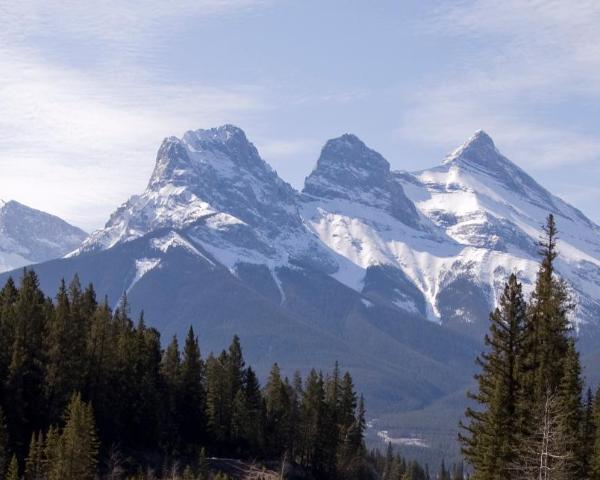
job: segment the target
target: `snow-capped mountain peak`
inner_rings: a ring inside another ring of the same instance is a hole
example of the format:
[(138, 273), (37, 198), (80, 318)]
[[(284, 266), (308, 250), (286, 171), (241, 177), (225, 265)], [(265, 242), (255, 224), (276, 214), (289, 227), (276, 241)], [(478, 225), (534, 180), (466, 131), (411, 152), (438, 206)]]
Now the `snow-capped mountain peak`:
[(369, 148), (357, 137), (351, 134), (345, 134), (337, 138), (329, 140), (323, 148), (315, 168), (305, 181), (304, 193), (317, 196), (334, 197), (346, 197), (353, 191), (360, 189), (366, 192), (378, 190), (384, 186), (388, 178), (390, 170), (390, 165), (379, 153)]
[(303, 193), (310, 198), (349, 200), (371, 207), (381, 208), (406, 224), (420, 228), (420, 219), (415, 207), (405, 194), (402, 187), (395, 179), (390, 170), (390, 164), (382, 155), (366, 146), (357, 136), (349, 134), (345, 134), (340, 137), (328, 141), (323, 148), (315, 168), (305, 180)]
[(277, 174), (260, 156), (254, 145), (248, 141), (243, 131), (231, 124), (212, 129), (188, 131), (181, 138), (169, 137), (164, 140), (158, 151), (154, 171), (146, 189), (142, 194), (133, 196), (112, 215), (105, 228), (94, 233), (85, 243), (81, 251), (104, 249), (123, 241), (132, 240), (160, 228), (185, 229), (199, 222), (209, 222), (213, 226), (217, 217), (220, 229), (239, 229), (242, 225), (258, 228), (268, 236), (276, 236), (283, 225), (297, 227), (302, 225), (296, 209), (296, 193), (291, 186), (279, 178)]
[(464, 143), (447, 156), (443, 161), (444, 164), (460, 161), (468, 161), (470, 160), (478, 163), (485, 158), (497, 160), (500, 155), (495, 145), (493, 139), (482, 129), (478, 130)]
[(55, 216), (26, 206), (14, 200), (8, 201), (0, 200), (0, 272), (63, 256), (70, 251), (79, 246), (86, 237), (86, 233)]
[(193, 130), (187, 131), (181, 139), (174, 137), (169, 137), (164, 140), (158, 152), (155, 168), (149, 183), (149, 188), (168, 183), (180, 184), (191, 188), (206, 175), (213, 176), (217, 175), (221, 178), (237, 176), (241, 170), (261, 180), (271, 181), (276, 175), (270, 166), (262, 160), (253, 144), (247, 140), (245, 133), (239, 128), (232, 125), (225, 125), (217, 128)]

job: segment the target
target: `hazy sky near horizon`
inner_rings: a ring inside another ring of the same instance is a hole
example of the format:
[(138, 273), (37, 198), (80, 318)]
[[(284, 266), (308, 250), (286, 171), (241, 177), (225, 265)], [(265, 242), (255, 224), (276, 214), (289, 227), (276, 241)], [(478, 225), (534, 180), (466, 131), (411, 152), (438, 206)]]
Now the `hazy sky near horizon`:
[(142, 192), (154, 165), (156, 151), (164, 137), (227, 123), (239, 125), (280, 176), (298, 188), (313, 167), (326, 140), (350, 131), (384, 155), (395, 169), (416, 170), (433, 166), (480, 127), (491, 135), (501, 151), (545, 186), (600, 223), (600, 2), (535, 0), (400, 1), (388, 0), (229, 0), (135, 1), (23, 0), (0, 3), (0, 199), (13, 199), (60, 216), (89, 231), (103, 226), (111, 212), (132, 194)]

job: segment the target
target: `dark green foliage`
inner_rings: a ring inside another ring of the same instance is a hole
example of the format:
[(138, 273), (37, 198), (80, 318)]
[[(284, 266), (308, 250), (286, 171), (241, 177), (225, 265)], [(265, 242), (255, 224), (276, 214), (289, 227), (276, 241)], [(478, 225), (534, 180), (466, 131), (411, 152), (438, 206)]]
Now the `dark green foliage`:
[(338, 364), (328, 376), (313, 370), (304, 381), (298, 372), (292, 382), (282, 377), (278, 365), (274, 365), (264, 391), (253, 369), (245, 364), (239, 337), (234, 337), (228, 349), (203, 361), (197, 336), (191, 327), (181, 351), (176, 337), (162, 350), (159, 333), (145, 324), (143, 315), (134, 323), (130, 317), (128, 301), (125, 294), (113, 314), (106, 299), (98, 303), (92, 285), (82, 291), (77, 277), (68, 285), (62, 281), (54, 301), (43, 296), (34, 273), (26, 270), (18, 288), (10, 280), (0, 292), (0, 370), (2, 394), (0, 401), (0, 474), (19, 475), (21, 466), (26, 480), (93, 479), (99, 470), (112, 479), (147, 471), (177, 472), (185, 478), (211, 478), (209, 455), (286, 463), (315, 479), (371, 479), (373, 466), (364, 446), (365, 414), (364, 402), (358, 399), (349, 373), (341, 374)]
[(479, 358), (481, 373), (476, 377), (479, 389), (472, 397), (478, 404), (478, 409), (467, 409), (466, 416), (469, 421), (460, 437), (465, 456), (474, 469), (473, 480), (514, 480), (534, 478), (561, 479), (589, 479), (591, 446), (594, 442), (595, 430), (590, 397), (584, 410), (582, 402), (582, 387), (581, 370), (569, 319), (573, 307), (566, 285), (556, 276), (554, 263), (557, 257), (557, 231), (554, 218), (551, 214), (544, 229), (545, 237), (540, 243), (541, 262), (535, 287), (527, 308), (522, 297), (521, 288), (515, 276), (511, 276), (497, 310), (491, 316), (490, 334), (485, 338), (488, 351)]
[(523, 298), (522, 289), (515, 275), (511, 275), (499, 302), (499, 306), (491, 315), (490, 333), (484, 338), (488, 351), (477, 358), (482, 372), (476, 376), (479, 388), (477, 393), (470, 395), (482, 409), (467, 409), (466, 414), (469, 423), (462, 428), (466, 432), (459, 435), (465, 457), (475, 470), (474, 479), (498, 480), (511, 478), (510, 466), (514, 458), (514, 446), (518, 432), (519, 420), (517, 406), (523, 391), (520, 382), (520, 357), (522, 353), (523, 332), (526, 313), (526, 304)]
[(6, 480), (20, 480), (19, 471), (19, 467), (17, 459), (15, 455), (13, 455), (9, 464), (5, 477)]
[(356, 477), (364, 480), (375, 478), (383, 480), (433, 480), (440, 477), (435, 477), (431, 478), (426, 468), (413, 461), (409, 461), (393, 450), (392, 444), (389, 444), (385, 456), (378, 451), (371, 452), (367, 457), (368, 469), (363, 471), (360, 477)]

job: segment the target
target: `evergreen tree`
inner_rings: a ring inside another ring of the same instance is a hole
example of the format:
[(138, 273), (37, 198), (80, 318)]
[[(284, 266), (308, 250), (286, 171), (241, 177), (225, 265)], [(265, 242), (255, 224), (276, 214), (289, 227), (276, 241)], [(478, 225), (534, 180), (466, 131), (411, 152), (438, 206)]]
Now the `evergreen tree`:
[(181, 409), (183, 422), (180, 427), (181, 439), (183, 443), (191, 448), (199, 444), (206, 439), (205, 431), (206, 427), (206, 420), (204, 416), (206, 397), (205, 388), (204, 365), (202, 361), (197, 337), (195, 335), (192, 327), (190, 327), (184, 348), (183, 359), (181, 364), (180, 385), (180, 399), (179, 408)]
[(290, 435), (291, 405), (290, 392), (282, 380), (279, 367), (276, 362), (272, 368), (265, 389), (266, 415), (266, 439), (268, 443), (267, 447), (269, 454), (275, 458), (280, 458), (286, 450), (290, 448)]
[[(544, 228), (545, 236), (540, 245), (541, 262), (525, 328), (522, 383), (524, 391), (530, 393), (523, 397), (520, 408), (524, 415), (524, 422), (521, 428), (521, 443), (527, 445), (536, 442), (528, 436), (536, 436), (539, 427), (536, 423), (536, 416), (531, 413), (544, 411), (550, 397), (556, 403), (555, 410), (562, 412), (558, 425), (561, 442), (557, 447), (563, 450), (556, 454), (567, 460), (558, 462), (553, 472), (556, 478), (582, 475), (587, 461), (583, 456), (581, 445), (581, 430), (582, 408), (581, 401), (582, 383), (580, 376), (579, 356), (575, 348), (569, 316), (573, 308), (567, 286), (556, 274), (555, 261), (558, 255), (557, 249), (558, 233), (554, 217), (550, 215)], [(515, 452), (523, 449), (522, 445), (516, 443)]]
[(596, 432), (595, 438), (594, 440), (592, 456), (590, 460), (590, 477), (594, 480), (600, 480), (600, 434), (597, 433), (600, 432), (600, 387), (598, 387), (593, 404), (593, 427)]
[(173, 453), (179, 446), (180, 442), (178, 428), (182, 420), (179, 416), (179, 405), (181, 378), (181, 361), (177, 337), (174, 336), (162, 356), (160, 368), (161, 378), (164, 385), (163, 408), (164, 413), (162, 419), (162, 442), (164, 447), (168, 453)]
[(6, 480), (20, 480), (19, 471), (19, 467), (16, 455), (13, 455), (9, 464), (7, 472), (5, 476)]
[(578, 354), (575, 349), (574, 341), (570, 338), (569, 347), (563, 365), (564, 373), (558, 388), (558, 409), (563, 413), (560, 418), (560, 429), (562, 430), (563, 448), (567, 451), (573, 452), (573, 461), (564, 466), (566, 475), (585, 479), (586, 464), (590, 461), (586, 456), (586, 448), (583, 443), (583, 417), (582, 396), (583, 383), (581, 379), (581, 373)]
[(4, 385), (8, 376), (9, 367), (12, 357), (12, 352), (14, 340), (14, 335), (16, 327), (15, 309), (15, 305), (18, 295), (18, 291), (12, 278), (9, 278), (5, 285), (0, 291), (0, 388)]
[(511, 478), (510, 466), (514, 458), (514, 447), (519, 426), (518, 407), (522, 390), (520, 383), (520, 362), (524, 324), (526, 315), (526, 306), (522, 292), (522, 287), (515, 275), (511, 275), (500, 300), (498, 308), (490, 316), (491, 323), (490, 332), (485, 338), (485, 343), (489, 350), (477, 359), (482, 371), (476, 377), (479, 390), (470, 396), (482, 407), (481, 411), (468, 408), (465, 415), (470, 422), (462, 427), (465, 432), (459, 435), (465, 457), (474, 468), (473, 480), (507, 480)]
[[(557, 249), (558, 233), (554, 217), (550, 215), (544, 228), (545, 236), (540, 242), (540, 254), (542, 258), (533, 294), (525, 332), (525, 342), (526, 354), (524, 362), (528, 374), (525, 378), (527, 388), (533, 392), (531, 399), (533, 404), (542, 402), (548, 390), (555, 392), (561, 383), (564, 371), (563, 363), (570, 348), (570, 339), (571, 327), (568, 316), (573, 308), (566, 284), (556, 276), (555, 261), (558, 255)], [(533, 409), (533, 405), (528, 406)]]
[(231, 420), (231, 403), (227, 379), (227, 353), (223, 351), (217, 359), (211, 354), (208, 358), (206, 363), (207, 371), (207, 408), (208, 424), (214, 439), (217, 444), (224, 445), (229, 439)]
[(585, 402), (584, 402), (581, 425), (581, 437), (580, 441), (581, 445), (582, 478), (591, 478), (591, 464), (593, 457), (595, 437), (597, 433), (594, 423), (594, 405), (593, 396), (591, 388), (588, 388), (586, 394)]
[(98, 450), (99, 445), (97, 440), (93, 415), (91, 406), (83, 402), (79, 394), (74, 394), (69, 404), (66, 413), (66, 423), (58, 443), (57, 458), (49, 473), (51, 479), (71, 480), (93, 480), (96, 473)]
[(46, 410), (44, 390), (44, 355), (43, 340), (46, 322), (51, 303), (47, 302), (39, 287), (37, 275), (31, 270), (25, 270), (14, 305), (15, 325), (13, 338), (12, 353), (6, 384), (6, 404), (12, 407), (5, 414), (13, 451), (20, 456), (24, 457), (31, 432), (41, 429), (44, 425), (44, 414)]
[(48, 431), (46, 436), (43, 455), (44, 461), (44, 468), (45, 475), (48, 480), (57, 480), (61, 478), (62, 472), (60, 467), (62, 459), (61, 456), (61, 439), (59, 430), (55, 427), (51, 426)]
[(27, 458), (25, 466), (25, 480), (45, 480), (44, 444), (44, 439), (41, 432), (37, 434), (32, 434)]

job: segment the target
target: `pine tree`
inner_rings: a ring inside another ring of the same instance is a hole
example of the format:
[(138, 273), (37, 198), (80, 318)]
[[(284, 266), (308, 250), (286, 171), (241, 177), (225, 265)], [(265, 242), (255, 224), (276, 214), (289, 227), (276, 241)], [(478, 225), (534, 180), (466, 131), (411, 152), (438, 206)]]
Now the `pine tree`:
[(93, 480), (96, 473), (98, 450), (99, 445), (97, 440), (93, 415), (91, 405), (84, 403), (79, 394), (74, 394), (67, 408), (65, 427), (60, 437), (58, 452), (58, 459), (51, 469), (51, 478), (66, 480)]
[(75, 379), (81, 372), (75, 369), (74, 362), (70, 355), (72, 346), (73, 338), (70, 331), (72, 324), (71, 308), (66, 285), (64, 279), (62, 279), (56, 299), (54, 314), (48, 323), (48, 333), (46, 337), (46, 349), (47, 355), (45, 379), (47, 394), (49, 401), (49, 417), (50, 423), (57, 423), (71, 394), (76, 388)]
[(206, 427), (206, 420), (204, 416), (206, 398), (205, 387), (204, 365), (202, 361), (197, 337), (195, 335), (192, 327), (190, 327), (184, 348), (180, 377), (180, 399), (179, 406), (182, 416), (183, 421), (180, 428), (182, 442), (190, 448), (194, 448), (206, 439), (205, 431)]
[(29, 450), (25, 466), (25, 480), (45, 480), (44, 447), (44, 438), (41, 432), (37, 434), (32, 434)]
[(244, 376), (242, 396), (244, 403), (243, 409), (244, 415), (240, 418), (238, 422), (241, 427), (243, 441), (246, 446), (246, 454), (255, 456), (263, 454), (264, 444), (264, 431), (263, 426), (265, 422), (265, 409), (261, 389), (258, 378), (250, 366), (245, 371)]
[(163, 410), (162, 425), (162, 442), (164, 447), (168, 453), (172, 453), (179, 448), (180, 444), (179, 431), (179, 426), (182, 420), (180, 416), (179, 404), (181, 380), (181, 361), (177, 337), (174, 336), (163, 354), (160, 367), (161, 378), (164, 385), (165, 391), (163, 401), (164, 406)]
[(211, 354), (208, 358), (206, 363), (207, 373), (207, 414), (209, 427), (212, 435), (216, 443), (223, 446), (229, 439), (231, 423), (231, 403), (227, 379), (227, 352), (222, 352), (217, 359)]
[(46, 436), (43, 455), (44, 461), (44, 471), (45, 475), (48, 480), (58, 480), (62, 478), (61, 463), (62, 460), (61, 455), (61, 439), (59, 430), (55, 427), (51, 426), (48, 431)]
[(280, 458), (286, 450), (290, 448), (290, 434), (291, 400), (289, 397), (289, 392), (281, 378), (279, 366), (276, 362), (272, 368), (265, 389), (266, 415), (266, 434), (268, 453), (275, 458)]
[(593, 452), (590, 461), (590, 477), (594, 480), (600, 480), (600, 434), (597, 433), (600, 432), (600, 387), (598, 387), (593, 404), (593, 427), (596, 432), (593, 447)]
[(12, 278), (9, 278), (5, 285), (0, 291), (0, 385), (4, 385), (8, 376), (9, 368), (12, 356), (12, 351), (14, 340), (14, 335), (16, 327), (15, 309), (15, 305), (18, 295), (18, 291)]
[(582, 478), (590, 478), (591, 474), (591, 463), (593, 458), (595, 437), (596, 437), (596, 429), (594, 423), (594, 405), (593, 396), (591, 388), (588, 388), (583, 408), (583, 415), (581, 423), (581, 440)]
[(352, 426), (355, 418), (355, 413), (357, 406), (357, 398), (354, 387), (352, 377), (347, 371), (343, 376), (341, 382), (338, 421), (340, 425), (342, 438), (346, 434), (347, 430)]
[[(537, 418), (530, 412), (541, 412), (545, 410), (551, 397), (554, 409), (564, 413), (558, 425), (560, 431), (555, 434), (562, 440), (555, 448), (561, 448), (563, 452), (555, 453), (563, 459), (553, 469), (553, 475), (557, 478), (583, 475), (583, 470), (588, 460), (582, 457), (581, 441), (581, 429), (582, 409), (581, 402), (582, 384), (580, 376), (581, 371), (578, 354), (575, 348), (569, 316), (573, 308), (567, 285), (557, 275), (555, 269), (555, 261), (558, 255), (557, 249), (558, 233), (554, 217), (550, 215), (544, 228), (545, 237), (540, 243), (541, 262), (524, 331), (523, 349), (524, 353), (522, 361), (523, 369), (522, 382), (524, 391), (530, 393), (523, 397), (520, 409), (524, 414), (524, 421), (520, 429), (521, 442), (515, 444), (515, 452), (523, 451), (523, 445), (535, 444), (535, 439), (527, 437), (538, 435), (539, 425), (539, 413)], [(548, 422), (555, 422), (551, 417)]]
[(7, 480), (20, 480), (19, 471), (19, 467), (16, 455), (13, 455), (9, 464), (9, 466), (5, 477), (6, 479)]
[(570, 347), (570, 339), (571, 327), (568, 316), (573, 308), (566, 284), (556, 276), (555, 261), (558, 255), (557, 249), (558, 233), (554, 217), (550, 215), (544, 228), (545, 236), (540, 242), (540, 254), (542, 258), (532, 298), (531, 306), (526, 327), (525, 346), (527, 353), (524, 361), (528, 374), (526, 387), (533, 392), (532, 403), (541, 403), (545, 397), (548, 389), (553, 392), (557, 390), (562, 380), (564, 370), (563, 363)]
[(491, 323), (490, 332), (484, 339), (488, 350), (477, 359), (482, 371), (476, 377), (479, 389), (477, 393), (470, 396), (483, 408), (479, 410), (468, 408), (465, 415), (470, 422), (466, 425), (462, 425), (464, 432), (459, 435), (465, 457), (474, 468), (473, 480), (507, 480), (511, 479), (510, 466), (514, 457), (514, 446), (519, 427), (518, 410), (521, 391), (520, 378), (520, 362), (524, 324), (526, 315), (526, 306), (522, 292), (522, 287), (515, 275), (511, 275), (500, 300), (498, 308), (490, 316)]
[(11, 405), (11, 409), (5, 412), (7, 424), (14, 452), (20, 456), (25, 456), (28, 442), (32, 431), (40, 430), (44, 425), (44, 414), (46, 410), (44, 390), (44, 356), (43, 339), (48, 312), (53, 307), (45, 298), (39, 287), (39, 282), (36, 274), (32, 271), (25, 270), (14, 306), (15, 326), (12, 349), (12, 354), (6, 384), (6, 405)]
[(583, 383), (581, 379), (581, 371), (578, 354), (575, 348), (574, 341), (571, 339), (563, 365), (564, 373), (558, 388), (558, 409), (563, 412), (560, 418), (560, 427), (562, 431), (563, 443), (563, 449), (573, 452), (573, 461), (564, 466), (566, 475), (584, 479), (586, 466), (589, 460), (586, 456), (586, 449), (583, 443), (582, 431), (583, 411), (581, 393), (582, 395)]

